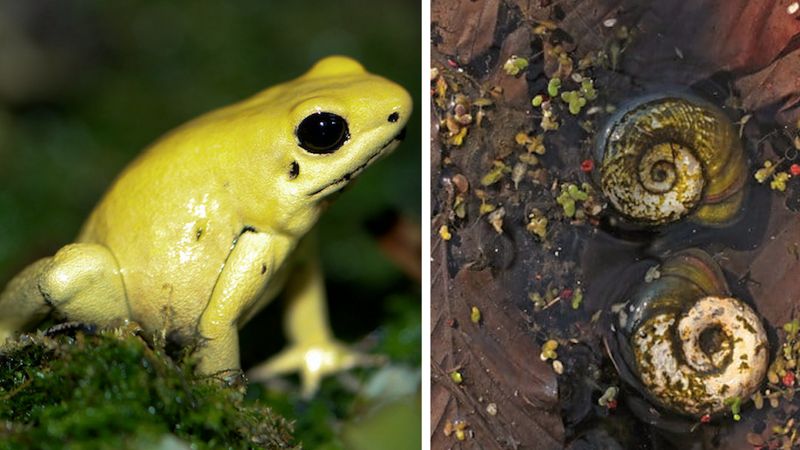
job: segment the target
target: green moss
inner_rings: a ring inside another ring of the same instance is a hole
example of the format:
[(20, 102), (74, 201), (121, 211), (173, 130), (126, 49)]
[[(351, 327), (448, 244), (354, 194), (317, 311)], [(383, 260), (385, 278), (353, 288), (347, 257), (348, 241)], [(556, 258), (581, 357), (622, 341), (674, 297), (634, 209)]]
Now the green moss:
[(286, 448), (291, 446), (291, 427), (287, 421), (259, 403), (244, 404), (243, 392), (194, 376), (192, 363), (177, 364), (165, 354), (164, 348), (152, 348), (131, 329), (117, 330), (120, 339), (110, 332), (88, 335), (45, 337), (41, 335), (29, 337), (0, 358), (0, 419), (6, 421), (6, 426), (0, 430), (0, 449), (37, 448), (41, 449), (82, 448), (112, 449), (127, 448), (188, 448), (205, 449)]

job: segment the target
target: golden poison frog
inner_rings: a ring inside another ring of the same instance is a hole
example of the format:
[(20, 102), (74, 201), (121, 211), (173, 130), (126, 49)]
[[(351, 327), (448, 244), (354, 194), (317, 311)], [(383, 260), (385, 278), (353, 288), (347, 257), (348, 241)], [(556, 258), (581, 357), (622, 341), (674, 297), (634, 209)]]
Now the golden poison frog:
[(287, 299), (285, 327), (289, 344), (282, 352), (249, 372), (250, 379), (262, 379), (299, 370), (306, 395), (315, 392), (323, 375), (370, 363), (376, 358), (354, 352), (334, 339), (328, 321), (323, 280), (312, 237), (307, 235), (319, 217), (330, 194), (339, 191), (371, 163), (396, 148), (402, 138), (413, 105), (409, 93), (393, 82), (365, 71), (359, 63), (343, 56), (325, 57), (299, 78), (267, 89), (243, 101), (206, 114), (175, 129), (150, 146), (122, 172), (88, 218), (75, 242), (28, 266), (10, 282), (0, 296), (0, 343), (16, 332), (33, 327), (50, 313), (67, 320), (104, 325), (126, 320), (135, 321), (146, 330), (161, 332), (182, 342), (198, 341), (199, 372), (224, 378), (240, 375), (238, 329), (285, 288)]

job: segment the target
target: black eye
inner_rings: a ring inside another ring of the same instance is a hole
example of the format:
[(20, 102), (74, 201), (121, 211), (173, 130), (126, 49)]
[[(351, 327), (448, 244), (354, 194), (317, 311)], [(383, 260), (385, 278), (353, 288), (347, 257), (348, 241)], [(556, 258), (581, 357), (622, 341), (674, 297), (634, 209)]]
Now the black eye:
[(332, 153), (342, 146), (350, 137), (347, 123), (345, 119), (335, 114), (324, 112), (313, 114), (305, 118), (299, 125), (296, 130), (296, 135), (302, 148), (314, 154), (327, 154)]

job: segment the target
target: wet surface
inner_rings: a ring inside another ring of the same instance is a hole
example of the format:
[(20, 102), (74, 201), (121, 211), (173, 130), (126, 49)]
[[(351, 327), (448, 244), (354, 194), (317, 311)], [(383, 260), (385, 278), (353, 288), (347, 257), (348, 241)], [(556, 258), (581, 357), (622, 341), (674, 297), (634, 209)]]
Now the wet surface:
[[(788, 2), (727, 2), (722, 6), (706, 2), (489, 1), (461, 2), (439, 0), (432, 4), (432, 200), (432, 448), (642, 448), (751, 448), (788, 445), (794, 423), (783, 435), (772, 430), (798, 413), (793, 386), (764, 384), (761, 391), (781, 392), (777, 407), (756, 408), (744, 398), (740, 422), (725, 414), (706, 423), (674, 413), (658, 411), (635, 388), (622, 381), (603, 344), (613, 306), (664, 257), (684, 248), (702, 248), (720, 265), (732, 294), (752, 305), (762, 318), (770, 341), (772, 362), (781, 357), (785, 323), (797, 316), (800, 261), (799, 180), (788, 178), (785, 192), (770, 187), (771, 179), (800, 161), (793, 141), (798, 134), (800, 87), (800, 20), (787, 12)], [(614, 212), (599, 189), (594, 143), (612, 108), (632, 98), (678, 87), (701, 96), (722, 109), (739, 131), (748, 163), (744, 208), (734, 221), (718, 228), (687, 220), (659, 227), (643, 227)], [(562, 78), (562, 92), (582, 89), (578, 79), (591, 79), (597, 92), (576, 114), (570, 114), (565, 100), (547, 94), (552, 77)], [(550, 101), (558, 129), (546, 131), (545, 108), (531, 105), (531, 98), (544, 94)], [(513, 54), (530, 63), (515, 77), (503, 67)], [(776, 168), (762, 184), (753, 177), (768, 159)], [(549, 340), (557, 341), (556, 358), (541, 359), (542, 347)], [(598, 404), (609, 386), (621, 389), (614, 403)], [(538, 235), (532, 223), (546, 218), (545, 235)], [(570, 184), (579, 192), (572, 201), (563, 194)], [(542, 137), (543, 155), (528, 142)], [(463, 442), (453, 430), (466, 430)], [(481, 312), (475, 323), (473, 306)]]

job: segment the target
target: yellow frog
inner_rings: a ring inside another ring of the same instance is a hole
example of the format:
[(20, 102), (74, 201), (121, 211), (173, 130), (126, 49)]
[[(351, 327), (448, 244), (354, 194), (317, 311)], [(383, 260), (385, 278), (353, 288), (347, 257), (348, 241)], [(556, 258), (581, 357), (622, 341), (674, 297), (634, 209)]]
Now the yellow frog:
[(212, 376), (239, 376), (238, 329), (285, 288), (288, 298), (285, 325), (289, 347), (248, 374), (255, 380), (300, 370), (305, 395), (315, 392), (323, 375), (372, 362), (374, 358), (351, 351), (333, 338), (328, 322), (323, 280), (310, 237), (303, 238), (316, 222), (330, 194), (338, 191), (375, 160), (393, 150), (403, 137), (412, 106), (409, 94), (397, 84), (365, 71), (358, 61), (335, 55), (319, 61), (302, 77), (267, 89), (246, 100), (206, 114), (168, 133), (145, 151), (124, 170), (88, 218), (75, 243), (63, 247), (56, 254), (33, 263), (14, 278), (0, 295), (0, 343), (17, 331), (30, 328), (52, 312), (68, 320), (102, 325), (129, 319), (149, 330), (163, 332), (183, 343), (199, 338), (199, 371)]

